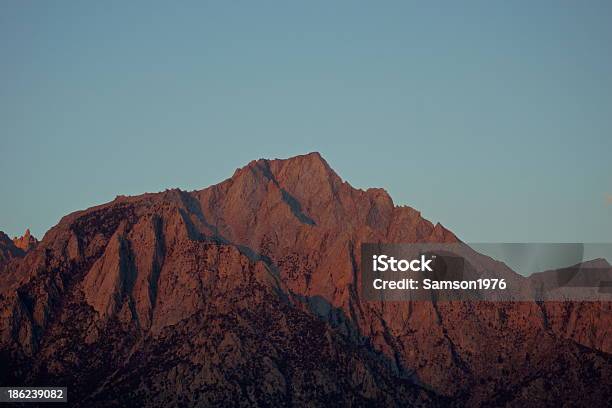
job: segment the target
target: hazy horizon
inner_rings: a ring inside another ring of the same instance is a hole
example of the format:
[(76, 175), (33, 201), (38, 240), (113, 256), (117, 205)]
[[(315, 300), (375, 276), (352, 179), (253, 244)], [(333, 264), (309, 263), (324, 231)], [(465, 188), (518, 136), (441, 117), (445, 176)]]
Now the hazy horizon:
[(426, 4), (391, 2), (369, 7), (349, 2), (294, 4), (278, 2), (243, 4), (186, 2), (182, 4), (105, 2), (99, 4), (8, 1), (0, 3), (0, 48), (4, 57), (0, 69), (0, 120), (3, 125), (0, 164), (0, 229), (12, 237), (28, 228), (39, 238), (68, 213), (110, 201), (117, 195), (134, 195), (172, 188), (201, 189), (230, 177), (234, 170), (257, 158), (285, 158), (317, 150), (343, 179), (358, 188), (386, 188), (396, 204), (413, 206), (432, 222), (440, 222), (467, 242), (612, 242), (612, 170), (609, 154), (612, 150), (612, 31), (610, 2), (538, 2), (447, 4), (439, 8)]

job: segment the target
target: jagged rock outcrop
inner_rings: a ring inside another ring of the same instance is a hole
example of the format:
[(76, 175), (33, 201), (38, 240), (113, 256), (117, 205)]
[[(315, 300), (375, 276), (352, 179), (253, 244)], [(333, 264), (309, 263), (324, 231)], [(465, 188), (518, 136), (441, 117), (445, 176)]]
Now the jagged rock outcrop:
[(4, 232), (0, 231), (0, 264), (7, 262), (12, 259), (17, 258), (24, 257), (25, 253), (21, 248), (17, 247), (14, 243)]
[(14, 245), (19, 248), (25, 252), (27, 252), (36, 247), (39, 241), (33, 236), (31, 234), (29, 229), (26, 229), (24, 235), (20, 237), (14, 237), (13, 240)]
[[(0, 380), (6, 384), (71, 384), (71, 400), (81, 406), (123, 406), (135, 403), (145, 406), (241, 405), (245, 406), (404, 405), (514, 406), (529, 405), (554, 406), (560, 399), (571, 405), (600, 405), (611, 397), (610, 387), (601, 386), (612, 373), (609, 337), (610, 305), (574, 303), (557, 310), (554, 305), (534, 303), (448, 302), (368, 302), (359, 297), (359, 260), (361, 242), (457, 242), (459, 238), (439, 224), (434, 225), (410, 207), (395, 206), (390, 196), (382, 189), (357, 190), (342, 180), (317, 153), (284, 160), (255, 160), (223, 182), (197, 192), (174, 190), (134, 197), (119, 197), (112, 202), (68, 215), (47, 233), (42, 241), (23, 258), (0, 265)], [(502, 265), (492, 264), (498, 274), (519, 283), (526, 280)]]

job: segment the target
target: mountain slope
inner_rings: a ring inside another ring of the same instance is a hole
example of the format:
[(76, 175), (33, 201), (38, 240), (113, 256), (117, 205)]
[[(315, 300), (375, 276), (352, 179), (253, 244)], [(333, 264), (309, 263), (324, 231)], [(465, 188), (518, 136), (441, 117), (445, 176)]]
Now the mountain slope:
[(25, 253), (22, 248), (17, 247), (11, 239), (4, 232), (0, 231), (0, 264), (10, 261), (11, 259), (23, 257)]
[[(439, 224), (433, 225), (412, 208), (395, 206), (387, 193), (382, 189), (357, 190), (341, 180), (318, 153), (282, 160), (258, 160), (248, 164), (222, 183), (192, 193), (176, 190), (125, 198), (65, 216), (25, 258), (6, 264), (0, 274), (0, 316), (2, 383), (74, 384), (71, 393), (83, 406), (115, 404), (121, 406), (137, 400), (148, 406), (212, 404), (273, 405), (323, 405), (333, 399), (340, 405), (365, 405), (446, 404), (451, 397), (457, 405), (524, 404), (526, 400), (550, 406), (560, 399), (579, 404), (596, 404), (610, 398), (611, 390), (596, 383), (612, 372), (609, 344), (600, 337), (607, 336), (611, 313), (608, 304), (575, 305), (579, 319), (589, 319), (597, 329), (589, 336), (551, 326), (547, 307), (536, 303), (367, 302), (359, 298), (359, 254), (361, 242), (458, 242), (457, 237)], [(495, 273), (517, 282), (523, 279), (503, 265), (495, 265)]]

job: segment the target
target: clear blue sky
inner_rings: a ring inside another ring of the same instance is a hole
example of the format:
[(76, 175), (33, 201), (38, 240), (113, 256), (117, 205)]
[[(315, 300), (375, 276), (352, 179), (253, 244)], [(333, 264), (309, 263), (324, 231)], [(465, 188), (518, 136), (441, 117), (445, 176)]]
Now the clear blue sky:
[(612, 81), (612, 3), (606, 1), (420, 2), (229, 2), (46, 2), (0, 1), (0, 229), (14, 236), (28, 227), (39, 237), (65, 214), (113, 199), (118, 194), (132, 195), (171, 188), (198, 189), (223, 180), (252, 159), (283, 157), (319, 150), (337, 172), (356, 187), (385, 187), (397, 203), (413, 206), (434, 222), (440, 221), (468, 242), (612, 242)]

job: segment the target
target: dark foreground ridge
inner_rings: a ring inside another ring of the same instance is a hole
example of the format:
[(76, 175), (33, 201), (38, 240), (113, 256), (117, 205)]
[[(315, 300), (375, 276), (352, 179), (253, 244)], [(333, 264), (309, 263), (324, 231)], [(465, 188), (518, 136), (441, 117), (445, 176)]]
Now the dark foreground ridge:
[[(439, 224), (433, 225), (412, 208), (396, 206), (384, 189), (357, 190), (341, 179), (317, 152), (284, 160), (253, 161), (221, 183), (193, 193), (175, 190), (124, 198), (66, 216), (42, 238), (24, 251), (0, 233), (0, 384), (68, 386), (71, 405), (84, 407), (107, 406), (407, 406), (558, 406), (561, 401), (572, 406), (605, 406), (612, 397), (612, 315), (609, 303), (366, 302), (359, 297), (359, 262), (361, 242), (456, 242), (456, 236)], [(505, 267), (496, 270), (507, 279), (524, 279)]]

